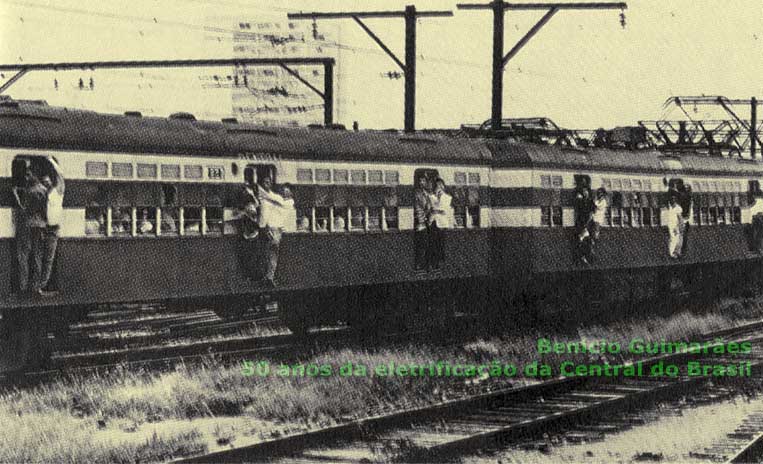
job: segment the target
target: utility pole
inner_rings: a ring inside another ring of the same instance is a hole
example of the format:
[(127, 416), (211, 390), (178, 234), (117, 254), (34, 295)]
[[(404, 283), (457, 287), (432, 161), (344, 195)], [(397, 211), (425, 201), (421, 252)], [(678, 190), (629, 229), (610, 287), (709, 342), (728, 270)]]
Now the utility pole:
[[(502, 0), (494, 0), (487, 4), (457, 4), (458, 9), (475, 10), (492, 10), (493, 18), (492, 86), (491, 128), (495, 130), (501, 128), (502, 120), (503, 94), (503, 72), (508, 61), (516, 55), (559, 10), (583, 10), (618, 9), (623, 10), (627, 9), (627, 4), (622, 2), (613, 3), (609, 2), (563, 3), (509, 3)], [(545, 14), (514, 46), (504, 57), (504, 15), (507, 10), (546, 10)], [(624, 26), (624, 14), (621, 12), (621, 22)]]
[[(318, 19), (331, 19), (352, 18), (402, 70), (404, 74), (405, 89), (404, 104), (404, 128), (406, 132), (415, 132), (416, 50), (416, 24), (418, 18), (427, 17), (449, 17), (454, 15), (451, 11), (417, 11), (414, 5), (407, 5), (404, 11), (350, 12), (323, 12), (301, 13), (288, 13), (287, 18), (296, 20), (307, 19), (314, 21)], [(360, 18), (405, 18), (405, 62), (403, 63), (375, 33), (363, 22)]]

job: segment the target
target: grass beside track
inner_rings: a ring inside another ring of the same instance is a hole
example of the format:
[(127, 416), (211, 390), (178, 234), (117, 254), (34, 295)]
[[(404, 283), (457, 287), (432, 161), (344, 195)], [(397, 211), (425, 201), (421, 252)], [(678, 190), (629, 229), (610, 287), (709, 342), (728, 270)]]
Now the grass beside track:
[[(0, 396), (0, 423), (4, 425), (0, 438), (0, 462), (151, 462), (195, 454), (245, 440), (251, 442), (328, 426), (354, 419), (432, 404), (466, 395), (538, 381), (519, 376), (512, 378), (492, 378), (341, 376), (317, 377), (243, 376), (241, 365), (223, 366), (212, 357), (204, 362), (190, 366), (179, 365), (174, 372), (154, 373), (135, 368), (116, 369), (107, 374), (74, 376), (30, 389), (13, 391)], [(636, 336), (649, 340), (696, 340), (702, 334), (760, 319), (763, 315), (763, 299), (753, 301), (720, 302), (698, 313), (686, 312), (637, 320), (621, 320), (555, 333), (549, 330), (478, 337), (449, 346), (402, 344), (362, 350), (340, 349), (306, 356), (297, 363), (338, 366), (349, 361), (369, 366), (396, 364), (427, 364), (441, 360), (453, 363), (484, 364), (495, 360), (522, 365), (538, 360), (554, 366), (567, 359), (583, 362), (601, 362), (599, 355), (538, 355), (536, 339), (544, 337), (566, 342), (604, 339), (618, 342), (624, 347)], [(606, 361), (616, 363), (624, 357), (610, 357)]]

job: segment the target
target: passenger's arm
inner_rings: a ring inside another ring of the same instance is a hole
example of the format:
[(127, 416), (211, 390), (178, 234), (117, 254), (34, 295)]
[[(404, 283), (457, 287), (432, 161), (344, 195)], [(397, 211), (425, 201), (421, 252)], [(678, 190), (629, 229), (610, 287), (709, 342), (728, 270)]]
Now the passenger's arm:
[(54, 171), (56, 179), (56, 190), (62, 195), (64, 194), (65, 184), (64, 177), (58, 164), (55, 159), (51, 156), (49, 156), (48, 159)]

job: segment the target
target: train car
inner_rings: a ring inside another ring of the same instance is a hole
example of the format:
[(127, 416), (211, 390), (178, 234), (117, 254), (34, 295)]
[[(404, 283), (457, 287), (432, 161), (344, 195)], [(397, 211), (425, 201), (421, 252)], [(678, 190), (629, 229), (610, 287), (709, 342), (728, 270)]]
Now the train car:
[[(524, 141), (336, 129), (258, 127), (227, 119), (220, 122), (198, 121), (190, 114), (178, 113), (166, 118), (144, 117), (136, 112), (114, 115), (52, 107), (43, 102), (5, 99), (0, 102), (0, 259), (9, 264), (0, 271), (0, 309), (3, 315), (1, 369), (16, 368), (34, 355), (33, 336), (40, 322), (63, 321), (96, 305), (131, 302), (160, 302), (177, 307), (209, 306), (222, 313), (241, 311), (265, 296), (277, 300), (283, 319), (295, 331), (339, 320), (381, 329), (399, 320), (439, 317), (431, 311), (470, 308), (489, 321), (653, 297), (725, 286), (757, 276), (760, 258), (748, 231), (759, 200), (760, 162), (694, 154), (668, 155), (655, 149), (583, 148)], [(17, 293), (13, 186), (22, 182), (24, 165), (44, 174), (50, 159), (55, 157), (67, 183), (51, 298), (31, 297)], [(291, 184), (295, 199), (296, 222), (281, 243), (275, 290), (252, 278), (248, 268), (252, 243), (242, 239), (233, 221), (243, 183), (274, 174), (276, 184)], [(424, 174), (444, 179), (453, 198), (455, 227), (445, 232), (445, 261), (437, 271), (418, 270), (415, 262), (414, 195), (416, 180)], [(606, 186), (611, 199), (594, 262), (582, 267), (574, 258), (574, 191), (583, 180), (592, 187)], [(694, 223), (690, 229), (688, 253), (680, 260), (668, 259), (665, 220), (668, 187), (678, 182), (693, 186)]]

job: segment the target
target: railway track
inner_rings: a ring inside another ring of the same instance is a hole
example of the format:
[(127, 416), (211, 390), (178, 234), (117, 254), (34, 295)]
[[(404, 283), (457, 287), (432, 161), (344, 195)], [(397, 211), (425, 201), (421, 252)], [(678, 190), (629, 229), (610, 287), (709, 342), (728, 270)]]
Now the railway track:
[[(557, 379), (526, 387), (499, 391), (432, 406), (364, 419), (321, 430), (248, 445), (241, 443), (234, 449), (211, 449), (209, 454), (186, 459), (182, 462), (235, 462), (258, 461), (291, 462), (358, 462), (399, 460), (412, 461), (439, 461), (479, 450), (497, 449), (550, 432), (568, 430), (577, 425), (594, 424), (618, 411), (623, 411), (687, 393), (707, 384), (709, 377), (688, 375), (684, 367), (675, 377), (602, 378), (572, 377)], [(757, 323), (740, 328), (711, 334), (710, 338), (725, 337), (726, 341), (752, 341), (753, 351), (734, 360), (750, 362), (756, 376), (763, 362), (763, 349), (756, 346), (763, 338), (756, 336), (763, 324)], [(683, 353), (661, 356), (642, 361), (646, 370), (660, 362), (684, 363), (694, 360), (709, 364), (717, 363), (728, 364), (729, 360), (710, 354)]]
[[(236, 362), (247, 357), (275, 353), (282, 359), (298, 356), (319, 346), (327, 349), (369, 342), (368, 334), (351, 330), (346, 326), (326, 327), (296, 336), (282, 325), (274, 308), (262, 308), (244, 314), (233, 320), (222, 319), (213, 312), (204, 310), (185, 313), (169, 312), (158, 306), (132, 307), (127, 308), (89, 313), (85, 320), (68, 327), (67, 331), (47, 340), (50, 356), (43, 364), (24, 371), (0, 374), (0, 388), (29, 386), (48, 381), (57, 377), (129, 366), (157, 370), (171, 368), (177, 364), (207, 359), (212, 355), (220, 362)], [(382, 343), (404, 340), (412, 336), (443, 343), (422, 329), (418, 330), (374, 335), (372, 341)]]

